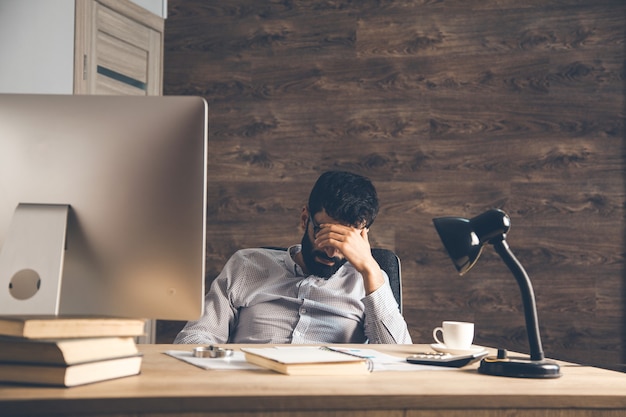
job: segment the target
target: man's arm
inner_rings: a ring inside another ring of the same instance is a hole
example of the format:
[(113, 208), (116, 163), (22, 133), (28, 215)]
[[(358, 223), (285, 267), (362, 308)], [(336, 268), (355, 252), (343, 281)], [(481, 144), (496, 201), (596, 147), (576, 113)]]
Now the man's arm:
[(209, 291), (205, 297), (205, 307), (203, 316), (198, 320), (188, 322), (175, 339), (174, 343), (189, 344), (211, 344), (228, 343), (230, 330), (236, 321), (236, 310), (232, 306), (229, 297), (229, 284), (230, 280), (228, 279), (231, 261), (229, 261), (220, 274), (212, 283)]
[(364, 331), (370, 343), (387, 344), (411, 344), (412, 340), (406, 323), (400, 311), (390, 286), (387, 279), (384, 284), (375, 291), (362, 299), (365, 307), (365, 318)]

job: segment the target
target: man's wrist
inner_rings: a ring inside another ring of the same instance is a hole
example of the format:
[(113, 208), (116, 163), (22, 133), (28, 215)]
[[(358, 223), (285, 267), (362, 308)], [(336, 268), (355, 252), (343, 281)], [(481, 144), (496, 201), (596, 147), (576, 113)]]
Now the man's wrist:
[(375, 266), (369, 267), (360, 274), (363, 276), (364, 283), (364, 287), (367, 295), (371, 294), (383, 285), (385, 281), (384, 280), (382, 271), (378, 264), (374, 262)]

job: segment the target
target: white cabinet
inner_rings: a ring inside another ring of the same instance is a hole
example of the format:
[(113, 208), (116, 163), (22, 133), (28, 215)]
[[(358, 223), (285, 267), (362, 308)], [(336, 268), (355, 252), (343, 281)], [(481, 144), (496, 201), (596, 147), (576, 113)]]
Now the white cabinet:
[[(163, 34), (166, 0), (14, 0), (0, 0), (0, 92), (6, 93), (87, 94), (160, 94), (162, 90), (162, 54)], [(160, 16), (145, 8), (160, 12)]]

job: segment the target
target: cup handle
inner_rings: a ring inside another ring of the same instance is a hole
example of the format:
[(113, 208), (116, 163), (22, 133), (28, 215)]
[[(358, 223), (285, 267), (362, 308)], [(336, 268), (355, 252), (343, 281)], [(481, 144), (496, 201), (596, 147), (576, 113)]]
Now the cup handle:
[(442, 337), (443, 339), (443, 328), (441, 327), (436, 327), (433, 331), (433, 337), (435, 341), (439, 344), (444, 345), (444, 342), (438, 339), (437, 335), (438, 331), (442, 333)]

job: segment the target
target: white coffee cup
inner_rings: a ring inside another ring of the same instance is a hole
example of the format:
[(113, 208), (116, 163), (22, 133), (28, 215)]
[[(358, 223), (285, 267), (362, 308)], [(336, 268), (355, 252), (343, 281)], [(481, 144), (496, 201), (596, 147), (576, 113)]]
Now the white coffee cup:
[[(433, 337), (437, 343), (452, 349), (469, 349), (471, 348), (474, 336), (474, 323), (453, 321), (444, 321), (441, 327), (436, 327), (433, 331)], [(442, 339), (437, 338), (440, 331), (442, 334)]]

